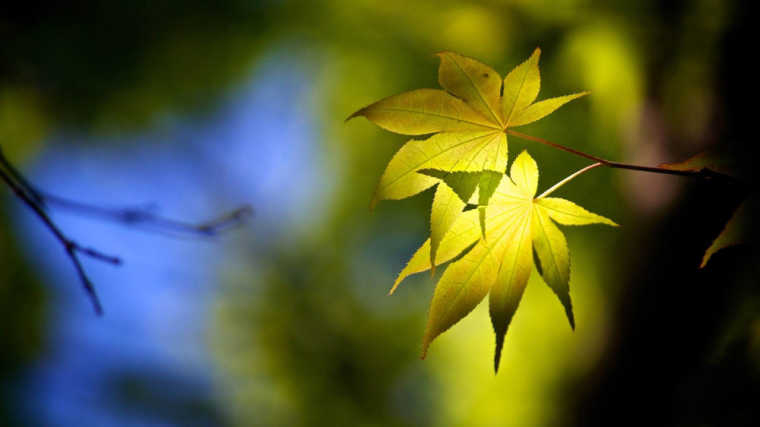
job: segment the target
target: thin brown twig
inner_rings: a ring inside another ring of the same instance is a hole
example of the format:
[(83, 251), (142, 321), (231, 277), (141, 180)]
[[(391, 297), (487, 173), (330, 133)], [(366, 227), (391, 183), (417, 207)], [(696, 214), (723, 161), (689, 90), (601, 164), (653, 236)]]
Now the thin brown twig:
[(604, 166), (612, 168), (623, 169), (662, 174), (697, 177), (710, 179), (711, 178), (722, 179), (735, 184), (744, 186), (744, 183), (732, 176), (705, 168), (698, 170), (679, 170), (660, 167), (645, 166), (607, 160), (542, 138), (522, 133), (511, 129), (507, 129), (507, 133), (522, 139), (540, 143), (599, 163)]

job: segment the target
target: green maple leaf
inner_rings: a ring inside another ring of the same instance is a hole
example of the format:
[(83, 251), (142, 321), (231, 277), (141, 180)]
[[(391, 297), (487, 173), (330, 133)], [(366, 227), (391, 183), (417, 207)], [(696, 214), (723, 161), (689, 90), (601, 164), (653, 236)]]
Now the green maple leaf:
[[(749, 205), (757, 205), (757, 200), (754, 192), (738, 206), (725, 226), (704, 253), (699, 267), (704, 268), (715, 253), (725, 248), (745, 243), (748, 241), (745, 230), (749, 227), (751, 215)], [(734, 178), (738, 180), (736, 170), (736, 159), (711, 150), (699, 153), (681, 162), (661, 164), (660, 167), (673, 170), (699, 172), (710, 171), (720, 174), (724, 177)]]
[(437, 177), (445, 183), (438, 185), (433, 201), (431, 213), (431, 249), (430, 253), (431, 273), (435, 272), (437, 250), (441, 241), (456, 219), (468, 204), (474, 205), (478, 207), (481, 234), (485, 237), (486, 233), (486, 207), (501, 179), (502, 173), (490, 171), (485, 171), (476, 173), (468, 172), (449, 172), (432, 169), (426, 169), (419, 172), (429, 176)]
[(720, 233), (706, 250), (703, 256), (700, 264), (700, 268), (704, 268), (715, 253), (725, 248), (741, 244), (747, 241), (745, 230), (747, 228), (750, 221), (749, 206), (750, 202), (746, 199), (735, 211)]
[[(530, 58), (512, 70), (504, 79), (490, 67), (475, 60), (452, 52), (440, 52), (439, 83), (445, 89), (419, 89), (388, 97), (355, 112), (348, 119), (363, 116), (383, 128), (392, 132), (409, 135), (434, 134), (426, 140), (411, 139), (393, 156), (382, 176), (372, 201), (372, 206), (382, 199), (400, 199), (412, 196), (437, 184), (447, 173), (462, 172), (480, 173), (487, 171), (502, 173), (506, 170), (508, 149), (506, 129), (525, 125), (545, 117), (564, 104), (588, 93), (584, 92), (535, 102), (540, 88), (540, 74), (538, 64), (541, 50), (537, 48)], [(434, 266), (438, 246), (455, 219), (459, 203), (454, 200), (450, 191), (438, 186), (431, 216), (431, 265)], [(485, 235), (486, 206), (497, 183), (492, 174), (471, 177), (480, 189), (477, 202), (482, 231)], [(425, 170), (441, 171), (444, 175), (433, 176), (419, 172)], [(465, 204), (469, 199), (460, 197)]]
[[(495, 368), (497, 371), (506, 332), (520, 301), (534, 263), (534, 253), (540, 264), (540, 274), (555, 293), (564, 307), (570, 324), (575, 327), (569, 291), (570, 264), (568, 247), (564, 236), (555, 223), (566, 225), (582, 225), (600, 223), (616, 226), (611, 220), (592, 213), (565, 199), (544, 197), (535, 198), (538, 181), (538, 166), (526, 151), (513, 161), (509, 176), (502, 175), (486, 209), (489, 216), (489, 224), (484, 237), (480, 230), (479, 213), (474, 210), (459, 212), (451, 222), (450, 229), (441, 239), (435, 264), (439, 264), (460, 257), (446, 268), (435, 289), (423, 342), (423, 358), (433, 340), (468, 314), (488, 293), (491, 320), (496, 334)], [(391, 294), (407, 276), (430, 269), (431, 237), (418, 249), (395, 281)], [(455, 191), (445, 183), (439, 185), (436, 196), (450, 200), (459, 199)], [(456, 208), (464, 207), (461, 199)]]

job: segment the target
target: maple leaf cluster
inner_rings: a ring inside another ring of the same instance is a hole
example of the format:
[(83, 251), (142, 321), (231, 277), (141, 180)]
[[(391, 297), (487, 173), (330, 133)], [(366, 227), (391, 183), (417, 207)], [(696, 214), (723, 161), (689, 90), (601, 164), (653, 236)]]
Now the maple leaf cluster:
[(559, 299), (573, 328), (574, 318), (569, 290), (570, 261), (566, 238), (556, 225), (617, 224), (606, 218), (592, 213), (565, 199), (536, 196), (539, 173), (537, 164), (526, 151), (512, 162), (509, 175), (505, 174), (508, 164), (507, 129), (532, 123), (548, 115), (569, 101), (584, 96), (585, 92), (536, 101), (540, 87), (539, 58), (541, 49), (536, 49), (530, 58), (510, 71), (504, 79), (489, 66), (452, 52), (440, 52), (439, 83), (444, 89), (419, 89), (386, 98), (359, 110), (348, 118), (363, 116), (386, 130), (407, 135), (433, 135), (424, 140), (412, 139), (402, 146), (390, 161), (379, 182), (372, 204), (384, 199), (403, 199), (437, 185), (432, 203), (430, 236), (416, 252), (396, 280), (390, 293), (409, 275), (433, 269), (438, 265), (451, 261), (438, 282), (432, 300), (423, 341), (423, 358), (434, 339), (464, 317), (489, 294), (489, 311), (496, 338), (494, 366), (497, 371), (506, 332), (519, 304), (534, 265)]

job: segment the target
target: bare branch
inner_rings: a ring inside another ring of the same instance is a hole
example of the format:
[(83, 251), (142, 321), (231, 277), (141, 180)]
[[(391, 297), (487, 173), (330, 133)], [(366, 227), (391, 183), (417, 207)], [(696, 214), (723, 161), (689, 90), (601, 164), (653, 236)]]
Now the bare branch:
[(102, 315), (103, 310), (94, 287), (86, 273), (78, 256), (78, 252), (96, 259), (116, 265), (121, 264), (121, 260), (117, 257), (104, 254), (91, 248), (83, 248), (64, 234), (51, 219), (45, 211), (43, 205), (39, 203), (39, 198), (34, 196), (35, 192), (26, 186), (26, 180), (15, 178), (22, 176), (14, 168), (8, 167), (9, 163), (0, 148), (0, 163), (4, 166), (0, 168), (0, 178), (26, 206), (31, 209), (61, 244), (74, 266), (85, 290), (89, 297), (97, 315)]
[(137, 226), (156, 231), (169, 231), (204, 236), (212, 236), (240, 225), (253, 215), (252, 207), (246, 205), (219, 217), (203, 223), (195, 224), (168, 219), (157, 215), (147, 209), (133, 208), (107, 208), (79, 202), (41, 192), (28, 182), (25, 177), (7, 160), (0, 146), (0, 178), (19, 200), (32, 210), (35, 214), (60, 243), (71, 261), (97, 315), (103, 315), (103, 309), (93, 284), (86, 273), (78, 255), (82, 255), (114, 265), (120, 265), (123, 261), (118, 257), (105, 254), (93, 248), (81, 246), (64, 234), (46, 212), (47, 208), (54, 205), (81, 214)]
[(8, 160), (5, 156), (0, 145), (0, 169), (4, 168), (11, 179), (19, 184), (19, 187), (23, 189), (32, 200), (44, 207), (44, 202), (41, 196), (25, 178)]
[(243, 224), (255, 213), (249, 205), (245, 205), (221, 216), (202, 223), (189, 223), (160, 216), (151, 211), (151, 207), (104, 207), (72, 200), (38, 191), (41, 198), (47, 205), (64, 209), (78, 214), (120, 223), (125, 225), (139, 227), (147, 231), (164, 232), (171, 232), (210, 237)]

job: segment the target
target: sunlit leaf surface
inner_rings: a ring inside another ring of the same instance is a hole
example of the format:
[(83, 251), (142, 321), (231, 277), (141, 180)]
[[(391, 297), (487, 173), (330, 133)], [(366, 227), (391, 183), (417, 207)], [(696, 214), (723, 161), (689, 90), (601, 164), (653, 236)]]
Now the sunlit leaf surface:
[[(349, 117), (363, 116), (385, 129), (407, 135), (435, 134), (425, 140), (412, 140), (403, 145), (386, 167), (372, 202), (409, 197), (437, 184), (431, 211), (431, 236), (417, 251), (398, 277), (390, 293), (409, 275), (423, 271), (459, 256), (444, 272), (435, 289), (423, 341), (423, 358), (432, 341), (472, 311), (490, 291), (489, 310), (496, 337), (494, 368), (498, 370), (506, 332), (520, 302), (532, 269), (535, 249), (541, 273), (564, 307), (572, 328), (575, 324), (569, 292), (570, 264), (566, 240), (555, 224), (578, 225), (595, 223), (616, 224), (568, 201), (555, 198), (534, 200), (538, 186), (539, 171), (536, 162), (524, 151), (512, 164), (509, 176), (504, 175), (508, 163), (506, 130), (510, 127), (525, 125), (545, 117), (569, 101), (584, 96), (586, 92), (535, 102), (541, 87), (538, 63), (541, 51), (537, 48), (527, 60), (510, 71), (503, 80), (493, 69), (478, 61), (452, 52), (440, 52), (439, 83), (445, 90), (419, 89), (386, 98), (359, 110)], [(468, 203), (476, 205), (477, 209), (466, 210)]]
[[(555, 223), (578, 225), (598, 223), (617, 225), (609, 219), (589, 212), (569, 201), (557, 198), (535, 199), (540, 169), (527, 152), (523, 152), (513, 162), (509, 176), (502, 175), (498, 185), (484, 210), (488, 212), (489, 221), (484, 236), (478, 233), (480, 221), (473, 210), (460, 212), (464, 204), (452, 189), (442, 191), (440, 187), (448, 187), (445, 180), (440, 184), (433, 205), (435, 210), (438, 199), (450, 201), (455, 200), (460, 210), (458, 218), (451, 221), (451, 210), (440, 209), (441, 214), (447, 213), (446, 222), (452, 221), (450, 232), (441, 238), (440, 225), (434, 224), (439, 255), (434, 261), (437, 265), (455, 257), (472, 246), (465, 255), (448, 266), (438, 283), (431, 304), (427, 327), (423, 341), (423, 358), (432, 341), (472, 311), (490, 291), (489, 310), (496, 337), (494, 368), (498, 370), (501, 352), (507, 330), (518, 307), (533, 267), (534, 251), (540, 264), (538, 269), (545, 281), (558, 297), (573, 328), (575, 323), (569, 292), (570, 260), (566, 239)], [(415, 254), (399, 276), (391, 292), (409, 275), (429, 269), (427, 258), (431, 254), (429, 239)]]

